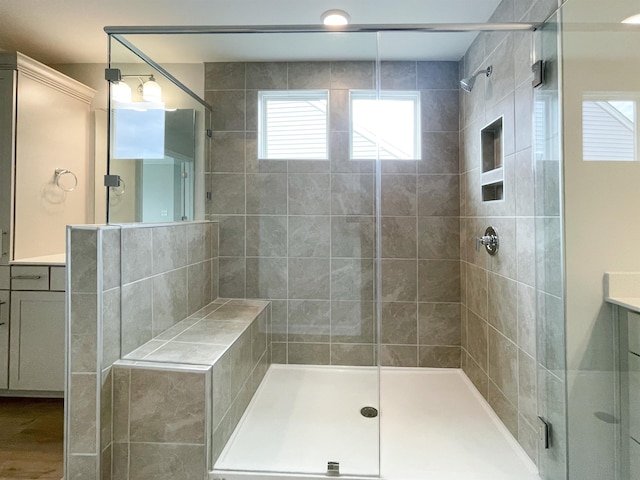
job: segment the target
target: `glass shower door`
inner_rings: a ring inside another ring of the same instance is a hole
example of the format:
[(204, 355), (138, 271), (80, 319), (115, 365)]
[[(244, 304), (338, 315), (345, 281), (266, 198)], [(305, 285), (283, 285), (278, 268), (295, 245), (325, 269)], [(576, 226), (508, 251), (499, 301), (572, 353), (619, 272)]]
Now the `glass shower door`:
[(225, 60), (205, 64), (207, 100), (214, 106), (211, 168), (208, 172), (212, 194), (208, 213), (220, 226), (220, 297), (270, 299), (272, 307), (271, 338), (271, 367), (213, 467), (227, 475), (236, 471), (297, 473), (324, 477), (330, 473), (360, 477), (378, 476), (378, 382), (375, 307), (375, 156), (357, 159), (351, 155), (350, 95), (363, 91), (376, 95), (376, 41), (375, 34), (327, 33), (275, 33), (267, 34), (208, 36)]

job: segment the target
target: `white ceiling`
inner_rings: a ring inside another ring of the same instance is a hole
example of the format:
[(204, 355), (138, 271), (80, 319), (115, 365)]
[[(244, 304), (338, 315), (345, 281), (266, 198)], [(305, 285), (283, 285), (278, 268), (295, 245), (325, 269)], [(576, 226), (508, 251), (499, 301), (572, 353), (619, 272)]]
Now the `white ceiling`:
[[(17, 50), (48, 64), (73, 63), (103, 63), (107, 61), (107, 36), (102, 29), (106, 26), (177, 25), (318, 25), (320, 16), (326, 9), (339, 8), (349, 11), (353, 24), (479, 23), (487, 22), (500, 0), (335, 0), (330, 3), (305, 0), (0, 0), (0, 49)], [(374, 34), (345, 34), (327, 41), (327, 35), (320, 41), (317, 36), (278, 36), (270, 34), (240, 38), (225, 36), (180, 36), (130, 39), (158, 63), (197, 63), (205, 61), (233, 60), (344, 58), (370, 57), (376, 51)], [(380, 39), (380, 49), (384, 57), (444, 60), (458, 60), (464, 53), (476, 34), (438, 34), (434, 33), (404, 34), (387, 33)]]

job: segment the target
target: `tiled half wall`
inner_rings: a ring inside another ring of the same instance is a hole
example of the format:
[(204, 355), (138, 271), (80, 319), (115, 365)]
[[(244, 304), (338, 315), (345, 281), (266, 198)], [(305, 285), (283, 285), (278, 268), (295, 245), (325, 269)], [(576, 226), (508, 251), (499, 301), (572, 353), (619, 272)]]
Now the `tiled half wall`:
[(65, 478), (111, 479), (113, 363), (160, 332), (192, 314), (217, 297), (218, 241), (217, 224), (210, 222), (193, 222), (175, 225), (78, 226), (68, 228), (67, 235), (68, 276), (67, 281), (68, 329), (68, 380), (65, 394), (66, 410)]

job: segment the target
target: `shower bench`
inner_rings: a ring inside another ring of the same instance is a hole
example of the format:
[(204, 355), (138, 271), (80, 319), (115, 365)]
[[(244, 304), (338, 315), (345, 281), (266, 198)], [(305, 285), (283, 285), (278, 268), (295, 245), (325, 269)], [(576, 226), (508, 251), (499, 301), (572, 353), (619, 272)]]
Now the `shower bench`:
[(166, 330), (113, 364), (113, 480), (125, 480), (143, 478), (193, 478), (204, 479), (225, 446), (270, 365), (270, 359), (268, 327), (270, 323), (270, 302), (257, 300), (219, 299)]

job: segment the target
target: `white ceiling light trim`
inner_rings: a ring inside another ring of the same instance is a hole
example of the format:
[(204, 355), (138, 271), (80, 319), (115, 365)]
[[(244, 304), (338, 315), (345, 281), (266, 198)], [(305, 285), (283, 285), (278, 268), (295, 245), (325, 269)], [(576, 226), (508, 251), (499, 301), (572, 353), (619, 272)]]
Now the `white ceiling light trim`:
[(334, 9), (324, 12), (321, 16), (321, 20), (324, 25), (331, 26), (341, 26), (346, 25), (350, 23), (350, 17), (348, 13), (342, 10), (338, 9)]

